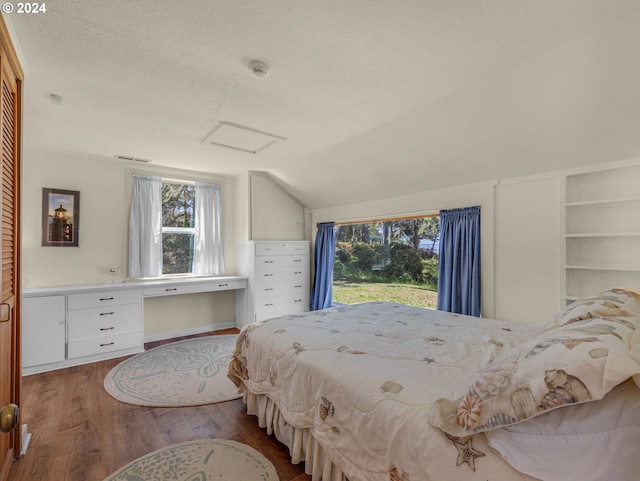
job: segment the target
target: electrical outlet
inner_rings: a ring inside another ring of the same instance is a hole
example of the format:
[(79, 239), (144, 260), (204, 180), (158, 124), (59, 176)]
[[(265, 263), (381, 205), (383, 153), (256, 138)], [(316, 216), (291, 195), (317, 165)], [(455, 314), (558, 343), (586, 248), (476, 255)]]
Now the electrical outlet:
[(108, 266), (108, 273), (111, 275), (117, 275), (119, 272), (119, 266), (117, 265), (112, 265)]

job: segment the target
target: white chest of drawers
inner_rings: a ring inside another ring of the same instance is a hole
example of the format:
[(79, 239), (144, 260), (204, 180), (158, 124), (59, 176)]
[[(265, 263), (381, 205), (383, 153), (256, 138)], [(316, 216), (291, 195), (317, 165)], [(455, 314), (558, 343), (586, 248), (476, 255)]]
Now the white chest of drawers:
[[(310, 241), (241, 241), (236, 244), (236, 267), (239, 275), (248, 277), (248, 286), (242, 295), (236, 295), (236, 319), (246, 319), (247, 323), (259, 321), (283, 315), (309, 311), (310, 275)], [(237, 313), (247, 313), (242, 315)]]

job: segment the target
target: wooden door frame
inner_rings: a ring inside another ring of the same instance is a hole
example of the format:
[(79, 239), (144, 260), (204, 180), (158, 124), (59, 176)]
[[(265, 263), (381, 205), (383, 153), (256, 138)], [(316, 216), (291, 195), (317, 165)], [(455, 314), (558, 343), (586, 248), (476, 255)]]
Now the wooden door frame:
[[(12, 344), (11, 354), (13, 367), (12, 371), (11, 390), (12, 401), (20, 407), (22, 383), (22, 341), (21, 328), (22, 312), (21, 289), (21, 228), (21, 194), (22, 110), (22, 87), (24, 75), (4, 19), (0, 15), (0, 52), (2, 63), (7, 63), (13, 74), (12, 78), (15, 82), (15, 87), (14, 150), (13, 156), (14, 168), (14, 197), (13, 201), (14, 215), (14, 250), (13, 254), (14, 270), (13, 288), (14, 299), (11, 340)], [(19, 423), (15, 430), (11, 433), (9, 453), (13, 458), (10, 462), (18, 458), (22, 451), (22, 425)], [(8, 475), (8, 473), (0, 473), (0, 476)], [(0, 67), (4, 71), (4, 66)]]

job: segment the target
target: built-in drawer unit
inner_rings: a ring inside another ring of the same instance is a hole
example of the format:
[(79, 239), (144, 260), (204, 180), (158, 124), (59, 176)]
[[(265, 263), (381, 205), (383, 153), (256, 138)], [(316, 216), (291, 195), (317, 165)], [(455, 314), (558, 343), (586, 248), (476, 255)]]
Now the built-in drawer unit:
[[(143, 325), (143, 291), (141, 287), (132, 287), (128, 286), (119, 288), (92, 286), (71, 286), (58, 291), (44, 288), (41, 292), (32, 293), (28, 292), (23, 298), (26, 317), (24, 321), (26, 328), (23, 333), (23, 375), (140, 352), (144, 350)], [(56, 295), (43, 295), (50, 290)]]
[(142, 331), (143, 323), (142, 288), (120, 289), (68, 295), (67, 302), (67, 355), (69, 359), (143, 346), (143, 335)]
[(117, 334), (131, 332), (140, 331), (142, 315), (140, 302), (139, 304), (115, 305), (107, 306), (96, 308), (69, 310), (67, 319), (68, 339), (70, 341), (92, 338), (97, 338)]
[(310, 253), (310, 245), (309, 241), (248, 241), (251, 242), (255, 242), (255, 247), (254, 254), (257, 256), (264, 256), (275, 255), (280, 256), (285, 255), (293, 255), (300, 254), (308, 257)]
[[(23, 307), (22, 366), (24, 375), (138, 353), (144, 351), (144, 298), (233, 290), (246, 296), (247, 278), (238, 276), (193, 276), (117, 283), (24, 289), (22, 293)], [(247, 323), (237, 317), (239, 325)], [(235, 316), (246, 315), (246, 310)], [(282, 292), (292, 288), (286, 286)]]
[(236, 266), (239, 274), (248, 277), (248, 286), (247, 291), (236, 296), (236, 316), (252, 322), (260, 321), (283, 315), (309, 311), (310, 275), (310, 243), (306, 241), (246, 241), (237, 243), (237, 255)]
[(68, 310), (82, 309), (87, 308), (99, 308), (107, 306), (131, 304), (141, 304), (142, 300), (142, 289), (114, 289), (87, 293), (71, 294), (68, 295)]
[(286, 279), (281, 281), (273, 280), (266, 282), (256, 282), (254, 293), (255, 297), (259, 298), (283, 295), (287, 293), (304, 294), (309, 294), (309, 283), (308, 279), (300, 278), (302, 279)]
[(136, 332), (129, 332), (118, 334), (113, 334), (74, 341), (67, 342), (67, 355), (69, 359), (72, 359), (130, 349), (138, 348), (143, 345), (143, 334), (140, 330)]
[(288, 314), (299, 313), (308, 311), (309, 296), (306, 292), (304, 295), (284, 295), (269, 297), (256, 298), (255, 303), (255, 320), (260, 321)]
[(164, 285), (159, 285), (144, 287), (144, 297), (153, 297), (196, 293), (205, 292), (242, 289), (246, 287), (247, 282), (246, 279), (236, 279), (220, 278), (222, 279), (196, 282), (169, 283), (165, 282)]
[(271, 284), (283, 281), (288, 281), (292, 286), (303, 282), (308, 284), (308, 267), (304, 268), (300, 267), (287, 267), (283, 268), (257, 269), (255, 273), (255, 282), (258, 284)]

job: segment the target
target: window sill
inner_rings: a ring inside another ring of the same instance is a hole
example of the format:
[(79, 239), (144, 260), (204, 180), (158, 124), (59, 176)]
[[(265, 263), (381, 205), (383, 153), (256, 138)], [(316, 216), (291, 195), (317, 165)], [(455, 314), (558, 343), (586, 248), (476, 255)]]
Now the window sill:
[(183, 274), (170, 274), (156, 277), (149, 277), (129, 278), (125, 279), (125, 283), (137, 282), (160, 281), (175, 281), (195, 279), (213, 279), (221, 277), (230, 277), (227, 275), (222, 274), (220, 275), (205, 275)]

